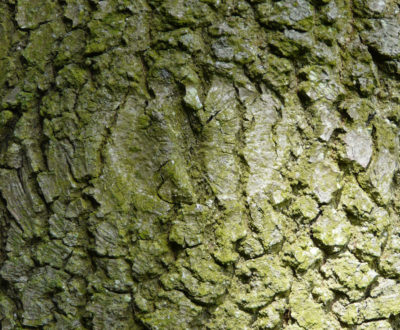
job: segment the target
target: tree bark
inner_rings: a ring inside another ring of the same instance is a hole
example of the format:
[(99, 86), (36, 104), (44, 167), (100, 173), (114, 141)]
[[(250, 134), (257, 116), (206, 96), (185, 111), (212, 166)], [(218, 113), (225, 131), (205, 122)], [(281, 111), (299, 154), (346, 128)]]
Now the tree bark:
[(400, 112), (400, 24), (398, 2), (389, 0), (46, 0), (4, 0), (0, 4), (0, 329), (371, 329), (400, 329), (400, 245), (399, 134)]

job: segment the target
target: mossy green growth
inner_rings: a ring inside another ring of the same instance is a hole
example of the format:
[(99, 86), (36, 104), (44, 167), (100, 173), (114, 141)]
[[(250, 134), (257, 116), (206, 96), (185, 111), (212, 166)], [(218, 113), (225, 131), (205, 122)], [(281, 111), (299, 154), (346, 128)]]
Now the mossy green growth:
[(252, 238), (248, 236), (243, 240), (241, 241), (239, 249), (239, 252), (250, 258), (253, 258), (258, 257), (264, 254), (266, 252), (265, 251), (262, 244), (255, 234)]
[(10, 127), (9, 127), (14, 118), (14, 114), (10, 111), (6, 110), (0, 112), (0, 136), (2, 136), (8, 131)]
[(31, 257), (28, 251), (24, 251), (25, 254), (20, 256), (9, 258), (2, 266), (0, 270), (0, 275), (1, 273), (2, 278), (10, 282), (16, 282), (25, 283), (28, 279), (27, 273), (31, 271), (34, 266), (34, 262)]
[(305, 283), (295, 282), (293, 285), (292, 290), (289, 296), (289, 305), (291, 313), (291, 317), (295, 320), (300, 327), (299, 329), (310, 329), (317, 330), (340, 329), (341, 327), (338, 321), (337, 321), (331, 316), (325, 312), (321, 304), (317, 303), (313, 300), (311, 295), (308, 291)]
[(125, 15), (118, 13), (111, 13), (101, 20), (97, 19), (93, 19), (88, 23), (88, 27), (90, 31), (90, 37), (85, 49), (85, 54), (89, 55), (90, 54), (101, 53), (112, 47), (117, 45), (122, 37), (125, 25)]
[(90, 259), (83, 250), (74, 249), (73, 253), (71, 255), (68, 259), (65, 265), (65, 267), (66, 271), (72, 274), (83, 277), (87, 277), (90, 273), (92, 269), (92, 265)]
[(185, 205), (180, 211), (177, 218), (171, 221), (172, 226), (169, 235), (169, 240), (178, 244), (183, 247), (192, 247), (203, 243), (203, 237), (205, 228), (210, 225), (210, 220), (211, 220), (208, 207), (200, 204), (193, 204), (191, 205)]
[(7, 53), (8, 53), (10, 44), (12, 40), (12, 35), (10, 34), (14, 31), (13, 24), (12, 24), (10, 12), (6, 5), (1, 4), (0, 7), (0, 14), (5, 18), (1, 21), (0, 26), (0, 58), (2, 58), (6, 57)]
[(188, 298), (186, 297), (184, 293), (177, 290), (173, 290), (169, 291), (160, 291), (158, 299), (160, 301), (156, 304), (154, 312), (139, 314), (138, 316), (141, 322), (150, 328), (155, 329), (176, 329), (183, 330), (192, 324), (195, 324), (195, 321), (199, 319), (201, 314), (202, 308), (194, 303)]
[(223, 244), (226, 243), (233, 243), (243, 238), (247, 235), (247, 229), (243, 220), (243, 210), (238, 204), (233, 203), (224, 213), (218, 220), (217, 224), (215, 227), (215, 234), (218, 242)]
[[(37, 196), (27, 189), (24, 190), (24, 186), (29, 183), (25, 180), (22, 183), (19, 178), (16, 170), (10, 170), (2, 169), (0, 172), (0, 190), (4, 195), (7, 202), (7, 207), (14, 216), (19, 226), (22, 230), (25, 238), (41, 237), (46, 230), (45, 218), (38, 216), (35, 211), (40, 211), (40, 206), (36, 209), (34, 208), (38, 206), (40, 199), (37, 201)], [(32, 193), (29, 196), (28, 193)]]
[(305, 80), (300, 83), (298, 93), (299, 97), (306, 103), (312, 103), (318, 101), (324, 100), (329, 102), (333, 102), (339, 99), (343, 96), (345, 92), (343, 86), (337, 82), (337, 78), (334, 71), (327, 68), (327, 67), (315, 65), (307, 66), (301, 69), (300, 76)]
[(257, 6), (257, 12), (260, 22), (269, 27), (281, 29), (284, 27), (290, 27), (296, 29), (296, 30), (309, 31), (314, 24), (314, 8), (309, 2), (302, 0), (286, 0), (284, 1), (263, 3)]
[(57, 17), (58, 10), (57, 1), (53, 0), (18, 0), (17, 5), (17, 12), (16, 19), (20, 28), (25, 29), (33, 29), (38, 28), (39, 24), (53, 20)]
[(66, 289), (66, 284), (70, 277), (70, 276), (61, 270), (57, 270), (48, 266), (38, 268), (36, 271), (35, 270), (26, 285), (22, 293), (22, 298), (21, 300), (24, 307), (24, 312), (22, 313), (23, 325), (28, 326), (36, 326), (36, 327), (44, 325), (50, 322), (53, 318), (51, 311), (55, 304), (48, 297), (48, 296), (58, 291)]
[(211, 23), (216, 18), (212, 10), (206, 3), (202, 2), (189, 0), (190, 1), (180, 0), (167, 0), (162, 3), (161, 7), (161, 11), (169, 21), (173, 24), (177, 26), (192, 26), (203, 25)]
[(185, 162), (183, 158), (178, 156), (167, 162), (161, 169), (161, 175), (163, 179), (163, 182), (158, 192), (162, 199), (167, 201), (171, 203), (182, 203), (191, 204), (196, 201), (196, 197), (190, 179), (186, 170)]
[(88, 79), (89, 77), (89, 73), (84, 69), (74, 64), (71, 64), (64, 66), (58, 73), (56, 80), (57, 87), (61, 89), (66, 87), (69, 85), (73, 87), (78, 88), (82, 86)]
[(333, 161), (325, 160), (324, 162), (320, 161), (313, 163), (311, 163), (304, 161), (303, 166), (299, 168), (299, 170), (292, 173), (294, 179), (298, 180), (309, 187), (310, 192), (315, 196), (320, 203), (329, 203), (333, 198), (335, 194), (342, 186), (342, 174), (338, 166)]
[(273, 51), (279, 55), (290, 58), (300, 56), (309, 51), (312, 47), (314, 42), (312, 36), (307, 32), (300, 32), (293, 30), (285, 30), (283, 33), (278, 31), (273, 33), (269, 33), (268, 38), (268, 43), (272, 46)]
[[(139, 240), (132, 246), (128, 247), (132, 262), (132, 267), (133, 275), (137, 278), (143, 278), (147, 276), (159, 276), (163, 273), (165, 262), (171, 262), (172, 256), (169, 248), (167, 235), (160, 235), (158, 240), (155, 244), (152, 240)], [(117, 251), (123, 253), (118, 255), (122, 257), (127, 254), (121, 248)], [(102, 250), (102, 243), (100, 240), (98, 245)], [(110, 253), (105, 251), (103, 254), (111, 255)]]
[[(383, 252), (379, 259), (379, 269), (386, 275), (391, 277), (396, 278), (400, 275), (400, 267), (399, 269), (400, 261), (400, 240), (397, 229), (396, 229), (388, 235), (387, 239), (387, 243)], [(378, 251), (381, 252), (381, 250)]]
[[(251, 310), (257, 309), (264, 306), (273, 301), (273, 297), (279, 294), (284, 294), (290, 290), (293, 281), (292, 272), (286, 267), (284, 267), (279, 258), (272, 255), (265, 255), (258, 258), (240, 261), (236, 266), (235, 275), (246, 278), (248, 284), (238, 283), (235, 294), (235, 299), (244, 309)], [(252, 290), (250, 289), (256, 285), (261, 288), (260, 290)]]
[(161, 277), (161, 281), (164, 287), (169, 290), (173, 289), (184, 290), (197, 300), (204, 304), (214, 304), (225, 292), (230, 282), (229, 278), (225, 273), (222, 267), (214, 262), (212, 257), (203, 245), (199, 245), (190, 249), (187, 249), (174, 264), (175, 271), (171, 274), (166, 274)]
[(43, 172), (38, 174), (38, 183), (45, 198), (46, 202), (51, 202), (57, 197), (61, 194), (61, 192), (60, 188), (57, 184), (56, 179), (56, 177), (54, 173), (49, 173)]
[(36, 65), (41, 71), (45, 71), (46, 66), (51, 57), (52, 52), (56, 50), (56, 40), (64, 34), (65, 34), (65, 29), (64, 25), (61, 20), (57, 20), (52, 22), (41, 25), (39, 28), (31, 32), (28, 46), (24, 49), (22, 53), (25, 59), (32, 65)]
[(361, 186), (365, 189), (371, 192), (375, 199), (382, 205), (386, 204), (392, 200), (393, 179), (397, 167), (396, 156), (397, 152), (391, 152), (385, 148), (382, 148), (382, 150), (375, 154), (372, 159), (366, 173), (360, 173), (358, 177)]
[(189, 28), (182, 28), (171, 31), (165, 32), (158, 32), (155, 37), (154, 46), (155, 47), (163, 49), (168, 48), (178, 48), (183, 47), (186, 51), (196, 53), (204, 48), (204, 43), (200, 35), (200, 30), (193, 30)]
[(400, 85), (398, 81), (398, 29), (392, 0), (359, 1), (291, 0), (272, 1), (256, 0), (62, 0), (5, 0), (0, 6), (0, 95), (1, 99), (0, 128), (3, 145), (0, 154), (0, 242), (1, 285), (0, 292), (0, 327), (6, 329), (30, 327), (49, 329), (284, 329), (288, 330), (395, 327), (398, 316), (400, 257), (397, 211), (399, 207), (398, 136)]
[(353, 227), (352, 236), (348, 246), (351, 252), (355, 254), (360, 260), (371, 263), (377, 260), (381, 261), (382, 266), (386, 262), (380, 258), (382, 254), (382, 248), (385, 243), (387, 239), (387, 232), (377, 233), (364, 227)]
[(373, 123), (376, 131), (376, 141), (377, 145), (380, 150), (387, 149), (390, 153), (395, 153), (399, 152), (399, 148), (397, 138), (397, 134), (398, 128), (396, 124), (387, 120), (383, 120), (382, 118), (375, 118)]
[(6, 109), (13, 109), (19, 107), (23, 110), (27, 111), (33, 108), (36, 104), (37, 98), (35, 94), (35, 93), (22, 90), (20, 86), (16, 86), (16, 87), (9, 91), (6, 95), (2, 102), (2, 107)]
[(354, 178), (350, 177), (345, 184), (341, 194), (341, 203), (348, 212), (355, 216), (357, 221), (368, 220), (370, 214), (374, 206), (373, 202), (371, 200), (366, 192), (362, 190)]
[(287, 307), (287, 303), (285, 299), (278, 299), (262, 309), (259, 312), (260, 317), (253, 323), (253, 327), (257, 329), (274, 329), (283, 326), (282, 317)]
[[(150, 11), (145, 10), (137, 12), (137, 14), (127, 18), (125, 21), (125, 29), (122, 38), (122, 40), (130, 47), (128, 48), (134, 51), (144, 51), (149, 49), (151, 41), (150, 34), (150, 30), (154, 23), (151, 20), (151, 16)], [(138, 3), (137, 1), (134, 3)]]
[(323, 257), (322, 251), (314, 245), (313, 241), (304, 233), (296, 237), (295, 241), (289, 241), (284, 244), (282, 250), (284, 254), (283, 259), (295, 268), (298, 272), (303, 272), (310, 268), (314, 265), (321, 261)]
[(322, 214), (316, 221), (312, 226), (312, 230), (313, 236), (318, 242), (330, 252), (337, 252), (345, 246), (346, 246), (349, 241), (353, 231), (354, 230), (349, 221), (348, 221), (344, 212), (329, 207), (325, 207)]
[(47, 264), (51, 266), (56, 268), (60, 268), (63, 266), (64, 262), (71, 253), (71, 249), (64, 245), (61, 241), (57, 240), (52, 240), (49, 242), (43, 242), (39, 244), (37, 248), (35, 257), (42, 266)]
[(349, 304), (343, 304), (340, 300), (333, 305), (333, 312), (338, 315), (341, 321), (349, 325), (357, 325), (369, 321), (374, 321), (378, 319), (387, 318), (393, 315), (398, 315), (400, 312), (400, 307), (398, 303), (398, 299), (400, 294), (399, 287), (395, 280), (379, 278), (377, 281), (377, 285), (371, 290), (370, 297), (362, 301)]
[(124, 232), (119, 230), (118, 225), (111, 215), (109, 215), (107, 221), (99, 222), (95, 228), (94, 232), (95, 238), (95, 250), (99, 255), (106, 256), (120, 257), (128, 255), (128, 248), (126, 240), (124, 240)]
[[(86, 310), (93, 313), (93, 325), (97, 328), (105, 328), (115, 330), (120, 329), (127, 330), (136, 328), (131, 311), (131, 295), (127, 293), (117, 293), (105, 291), (105, 292), (94, 293), (91, 297), (90, 303), (86, 306)], [(107, 311), (103, 313), (103, 306), (108, 306)]]
[(65, 17), (72, 21), (72, 26), (75, 27), (82, 25), (87, 22), (90, 18), (91, 17), (87, 14), (90, 10), (90, 5), (89, 1), (85, 0), (66, 0), (66, 7), (64, 13)]
[(360, 263), (356, 257), (349, 252), (345, 252), (338, 259), (331, 259), (324, 264), (321, 268), (322, 273), (329, 279), (328, 284), (329, 288), (333, 290), (337, 290), (346, 294), (351, 301), (355, 301), (363, 297), (367, 288), (378, 278), (378, 273), (369, 267), (367, 263)]
[(350, 118), (355, 122), (363, 123), (367, 122), (368, 118), (374, 111), (374, 104), (368, 99), (364, 99), (350, 98), (342, 101), (339, 107), (342, 111), (345, 111)]
[(232, 296), (229, 296), (230, 299), (225, 299), (222, 304), (218, 306), (213, 314), (212, 318), (208, 319), (206, 324), (209, 329), (222, 329), (226, 328), (235, 329), (235, 328), (250, 329), (250, 325), (252, 318), (251, 314), (244, 311), (240, 308), (236, 304), (232, 302)]
[(8, 297), (2, 293), (0, 293), (0, 315), (2, 328), (6, 329), (6, 330), (10, 329), (10, 330), (16, 327), (16, 322), (15, 318), (16, 312), (17, 310), (14, 302)]
[(267, 203), (259, 206), (255, 203), (251, 203), (250, 206), (251, 218), (250, 225), (257, 234), (257, 237), (260, 239), (263, 246), (266, 251), (270, 250), (281, 243), (284, 239), (283, 234), (283, 226), (287, 219), (281, 214), (273, 210), (272, 206)]
[(291, 204), (290, 209), (293, 215), (298, 216), (300, 216), (300, 218), (303, 222), (308, 223), (315, 219), (319, 212), (319, 209), (318, 204), (314, 199), (309, 196), (305, 195), (307, 196), (301, 196), (298, 198)]
[(85, 47), (87, 34), (83, 29), (78, 29), (70, 32), (63, 39), (57, 49), (57, 55), (55, 59), (55, 65), (59, 66), (63, 65), (69, 62), (77, 62), (84, 59), (82, 55)]
[(21, 167), (22, 163), (22, 146), (16, 143), (12, 143), (8, 146), (7, 151), (4, 160), (8, 167), (17, 169)]
[(265, 59), (266, 63), (265, 71), (262, 72), (262, 80), (266, 82), (267, 85), (272, 87), (275, 91), (276, 90), (283, 95), (291, 83), (293, 78), (293, 71), (294, 69), (292, 63), (288, 60), (284, 58), (279, 57), (272, 54), (268, 54)]

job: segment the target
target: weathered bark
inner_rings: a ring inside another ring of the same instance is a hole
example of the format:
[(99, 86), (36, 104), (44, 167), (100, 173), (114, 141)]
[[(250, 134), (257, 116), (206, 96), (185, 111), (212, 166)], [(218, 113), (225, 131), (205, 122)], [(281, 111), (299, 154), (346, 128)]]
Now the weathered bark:
[(1, 329), (358, 329), (399, 329), (400, 300), (399, 145), (400, 102), (400, 24), (398, 2), (388, 0), (139, 0), (9, 0), (0, 2), (0, 313)]

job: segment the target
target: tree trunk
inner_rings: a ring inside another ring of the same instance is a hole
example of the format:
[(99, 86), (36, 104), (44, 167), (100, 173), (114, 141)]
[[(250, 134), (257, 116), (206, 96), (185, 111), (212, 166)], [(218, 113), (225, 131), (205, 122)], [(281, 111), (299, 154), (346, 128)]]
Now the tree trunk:
[(389, 0), (146, 0), (3, 0), (0, 4), (0, 329), (318, 329), (400, 329), (400, 222), (399, 128), (400, 118), (400, 25), (398, 3)]

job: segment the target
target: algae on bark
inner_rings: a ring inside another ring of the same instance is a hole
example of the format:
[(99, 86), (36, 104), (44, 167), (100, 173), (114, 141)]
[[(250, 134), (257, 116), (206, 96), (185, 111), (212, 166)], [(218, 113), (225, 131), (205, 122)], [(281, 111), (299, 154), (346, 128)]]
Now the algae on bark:
[(5, 0), (0, 5), (0, 329), (341, 329), (400, 329), (400, 173), (399, 169), (400, 97), (400, 21), (398, 0), (104, 0)]

